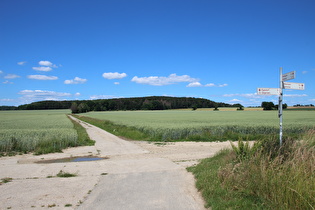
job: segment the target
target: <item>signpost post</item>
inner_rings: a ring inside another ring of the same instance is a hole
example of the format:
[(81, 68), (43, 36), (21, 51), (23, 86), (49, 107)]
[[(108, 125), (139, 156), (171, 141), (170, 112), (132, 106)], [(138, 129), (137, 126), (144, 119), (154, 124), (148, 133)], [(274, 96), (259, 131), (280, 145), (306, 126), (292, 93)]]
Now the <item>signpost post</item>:
[[(283, 78), (284, 80), (282, 73), (282, 67), (280, 67), (280, 91), (279, 95), (278, 112), (280, 129), (279, 130), (279, 138), (280, 146), (282, 146), (282, 142), (283, 130), (282, 126), (283, 120)], [(291, 76), (290, 78), (292, 78)], [(285, 78), (286, 80), (286, 77)]]
[(288, 89), (303, 90), (305, 89), (305, 85), (304, 83), (300, 83), (284, 82), (295, 78), (296, 72), (294, 71), (284, 74), (282, 74), (282, 67), (280, 67), (280, 81), (279, 88), (257, 88), (257, 94), (260, 95), (278, 95), (279, 97), (279, 101), (278, 106), (279, 114), (278, 112), (280, 128), (279, 134), (280, 146), (282, 146), (282, 142), (283, 130), (282, 132), (283, 126), (283, 89)]

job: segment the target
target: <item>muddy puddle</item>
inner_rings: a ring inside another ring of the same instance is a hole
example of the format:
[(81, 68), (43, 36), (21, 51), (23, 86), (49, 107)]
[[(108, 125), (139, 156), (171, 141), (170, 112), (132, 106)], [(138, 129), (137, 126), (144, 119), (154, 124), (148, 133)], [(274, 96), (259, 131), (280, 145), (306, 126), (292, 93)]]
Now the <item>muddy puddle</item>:
[(82, 156), (80, 157), (73, 157), (57, 159), (43, 160), (35, 162), (36, 163), (42, 164), (57, 163), (76, 162), (80, 162), (91, 161), (97, 161), (106, 159), (110, 159), (108, 157), (104, 157), (90, 156)]

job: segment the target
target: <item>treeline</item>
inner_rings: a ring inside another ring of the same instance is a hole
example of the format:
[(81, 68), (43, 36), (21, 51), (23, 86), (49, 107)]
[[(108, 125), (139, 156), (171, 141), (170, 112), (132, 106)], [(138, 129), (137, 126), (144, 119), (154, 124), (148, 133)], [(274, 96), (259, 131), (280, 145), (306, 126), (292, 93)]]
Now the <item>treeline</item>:
[[(278, 105), (276, 105), (272, 102), (262, 102), (261, 106), (263, 109), (264, 110), (278, 110)], [(288, 106), (285, 102), (283, 105), (282, 103), (282, 108), (285, 109), (287, 109)]]
[(206, 99), (199, 98), (185, 97), (176, 97), (154, 96), (150, 97), (125, 98), (109, 99), (87, 100), (59, 101), (43, 101), (35, 102), (28, 104), (18, 106), (16, 109), (21, 110), (33, 110), (56, 109), (70, 109), (77, 113), (92, 111), (105, 111), (128, 110), (165, 110), (170, 109), (193, 108), (204, 108), (227, 107), (239, 107), (243, 105), (237, 104), (231, 105), (226, 103), (216, 102)]
[(13, 106), (0, 106), (0, 110), (17, 110), (18, 108), (19, 107)]

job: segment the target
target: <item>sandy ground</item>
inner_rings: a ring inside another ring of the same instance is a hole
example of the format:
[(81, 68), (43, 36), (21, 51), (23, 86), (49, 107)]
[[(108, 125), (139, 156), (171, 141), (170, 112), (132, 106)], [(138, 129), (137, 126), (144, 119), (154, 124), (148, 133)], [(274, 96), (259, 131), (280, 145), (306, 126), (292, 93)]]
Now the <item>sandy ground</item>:
[[(193, 175), (187, 172), (184, 168), (197, 164), (200, 159), (212, 156), (221, 149), (230, 146), (229, 142), (193, 142), (159, 143), (140, 141), (126, 141), (86, 123), (81, 122), (92, 139), (96, 141), (95, 146), (72, 148), (66, 149), (62, 153), (58, 153), (35, 156), (31, 154), (0, 158), (0, 179), (8, 177), (13, 181), (0, 185), (0, 209), (121, 209), (204, 209), (204, 204), (200, 194), (195, 188)], [(90, 155), (101, 157), (106, 157), (106, 159), (96, 161), (80, 162), (46, 163), (36, 163), (39, 161)], [(60, 178), (55, 175), (61, 171), (77, 174), (77, 177), (65, 178)]]

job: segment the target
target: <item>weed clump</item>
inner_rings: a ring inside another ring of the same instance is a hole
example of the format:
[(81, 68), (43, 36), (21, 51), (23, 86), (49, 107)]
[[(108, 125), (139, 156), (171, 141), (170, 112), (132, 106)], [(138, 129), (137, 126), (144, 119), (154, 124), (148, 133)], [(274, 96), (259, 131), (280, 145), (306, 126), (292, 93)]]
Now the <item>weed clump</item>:
[(314, 209), (315, 205), (315, 148), (314, 144), (315, 140), (314, 131), (310, 131), (305, 137), (308, 141), (295, 141), (291, 138), (287, 138), (282, 146), (280, 146), (277, 139), (270, 139), (265, 141), (259, 142), (259, 146), (255, 146), (251, 148), (246, 144), (239, 142), (238, 147), (233, 146), (233, 152), (236, 156), (237, 161), (229, 164), (219, 170), (218, 176), (221, 181), (223, 186), (229, 189), (232, 189), (240, 193), (247, 195), (254, 195), (262, 199), (269, 204), (270, 208), (277, 209)]
[(71, 177), (75, 177), (78, 175), (76, 174), (65, 172), (61, 170), (60, 171), (57, 175), (57, 177), (67, 178)]
[(232, 150), (226, 150), (211, 158), (203, 160), (199, 165), (187, 169), (193, 172), (197, 180), (196, 186), (202, 193), (207, 203), (207, 207), (211, 207), (214, 209), (229, 209), (233, 208), (246, 209), (315, 209), (315, 130), (311, 130), (303, 136), (302, 140), (295, 141), (291, 138), (286, 138), (281, 147), (276, 137), (256, 142), (252, 147), (248, 142), (244, 142), (240, 139), (237, 145), (232, 145)]

